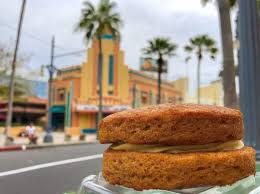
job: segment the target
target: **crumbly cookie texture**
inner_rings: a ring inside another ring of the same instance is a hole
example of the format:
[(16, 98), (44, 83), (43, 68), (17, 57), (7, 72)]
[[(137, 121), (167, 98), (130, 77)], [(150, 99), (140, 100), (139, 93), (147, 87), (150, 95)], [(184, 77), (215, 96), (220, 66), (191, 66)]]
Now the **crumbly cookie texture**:
[(207, 152), (189, 153), (177, 154), (155, 153), (143, 153), (137, 152), (117, 151), (109, 149), (104, 153), (103, 162), (103, 168), (102, 172), (104, 177), (110, 184), (121, 185), (139, 190), (152, 189), (164, 189), (169, 190), (173, 189), (190, 188), (201, 186), (219, 186), (232, 184), (241, 179), (255, 174), (255, 150), (249, 147), (245, 147), (239, 150), (220, 152)]
[(244, 129), (243, 126), (242, 113), (238, 110), (217, 106), (206, 105), (184, 104), (179, 105), (169, 104), (164, 104), (157, 106), (151, 106), (143, 108), (123, 111), (111, 115), (103, 119), (100, 124), (99, 138), (101, 143), (120, 143), (143, 144), (177, 145), (182, 145), (205, 144), (217, 142), (224, 142), (232, 140), (239, 140), (243, 138)]

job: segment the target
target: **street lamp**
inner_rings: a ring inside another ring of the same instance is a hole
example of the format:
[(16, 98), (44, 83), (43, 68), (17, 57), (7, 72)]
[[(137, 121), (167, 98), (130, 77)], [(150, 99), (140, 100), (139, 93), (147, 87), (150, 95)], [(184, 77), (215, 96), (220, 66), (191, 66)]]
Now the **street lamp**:
[(51, 45), (51, 60), (49, 65), (43, 65), (42, 68), (46, 68), (48, 71), (49, 75), (49, 79), (48, 96), (48, 119), (47, 123), (46, 134), (44, 138), (44, 142), (46, 143), (50, 143), (53, 142), (53, 138), (51, 134), (52, 130), (52, 99), (53, 95), (52, 94), (53, 76), (56, 71), (58, 71), (58, 70), (54, 65), (54, 54), (55, 42), (55, 38), (53, 35)]

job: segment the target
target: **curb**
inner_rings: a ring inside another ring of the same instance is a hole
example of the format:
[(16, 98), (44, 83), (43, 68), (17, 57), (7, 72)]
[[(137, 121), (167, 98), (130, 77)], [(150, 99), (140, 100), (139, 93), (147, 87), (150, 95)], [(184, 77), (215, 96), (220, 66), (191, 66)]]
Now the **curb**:
[(97, 141), (95, 142), (87, 142), (83, 141), (85, 142), (78, 142), (68, 143), (56, 144), (48, 143), (40, 145), (18, 145), (6, 146), (0, 147), (0, 152), (15, 151), (29, 150), (36, 149), (40, 149), (49, 148), (60, 147), (77, 145), (94, 144), (98, 143)]
[(14, 145), (16, 146), (12, 146), (0, 147), (0, 152), (11, 151), (15, 151), (22, 150), (22, 146), (20, 146)]

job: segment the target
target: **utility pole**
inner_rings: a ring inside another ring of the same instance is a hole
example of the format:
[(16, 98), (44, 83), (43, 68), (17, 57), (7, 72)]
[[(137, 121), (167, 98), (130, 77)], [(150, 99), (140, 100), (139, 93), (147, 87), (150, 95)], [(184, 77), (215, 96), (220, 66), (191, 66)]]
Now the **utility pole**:
[(51, 134), (53, 128), (52, 123), (52, 117), (53, 91), (53, 81), (54, 73), (60, 70), (54, 65), (54, 62), (55, 58), (60, 58), (78, 54), (84, 52), (86, 52), (86, 49), (82, 50), (81, 50), (55, 55), (55, 46), (56, 48), (55, 42), (55, 38), (53, 35), (51, 43), (51, 53), (50, 64), (48, 65), (43, 65), (42, 67), (47, 69), (49, 74), (49, 78), (48, 95), (48, 118), (46, 132), (47, 132), (44, 138), (44, 142), (53, 142), (53, 138)]
[(238, 30), (238, 35), (240, 43), (239, 58), (239, 74), (240, 96), (240, 106), (242, 111), (244, 115), (245, 131), (246, 132), (245, 141), (246, 145), (253, 146), (257, 151), (257, 158), (260, 158), (260, 117), (260, 63), (260, 21), (258, 12), (257, 8), (257, 4), (256, 0), (240, 0), (239, 3)]
[(17, 56), (20, 40), (20, 38), (22, 26), (24, 15), (25, 8), (26, 4), (26, 0), (23, 0), (21, 8), (20, 16), (19, 21), (17, 33), (15, 48), (14, 53), (12, 64), (12, 70), (10, 78), (9, 89), (9, 94), (8, 109), (6, 121), (5, 131), (5, 135), (7, 135), (6, 144), (10, 143), (9, 142), (8, 139), (9, 133), (10, 127), (11, 129), (12, 119), (13, 106), (14, 90), (15, 79), (16, 63)]
[(46, 132), (47, 132), (44, 138), (44, 142), (48, 143), (53, 142), (53, 138), (51, 134), (52, 130), (52, 103), (53, 91), (52, 93), (53, 87), (52, 88), (53, 82), (53, 76), (56, 70), (57, 70), (55, 66), (54, 65), (54, 58), (55, 42), (55, 38), (53, 35), (51, 43), (51, 54), (50, 65), (47, 65), (46, 67), (49, 73), (49, 79), (48, 96), (48, 120)]

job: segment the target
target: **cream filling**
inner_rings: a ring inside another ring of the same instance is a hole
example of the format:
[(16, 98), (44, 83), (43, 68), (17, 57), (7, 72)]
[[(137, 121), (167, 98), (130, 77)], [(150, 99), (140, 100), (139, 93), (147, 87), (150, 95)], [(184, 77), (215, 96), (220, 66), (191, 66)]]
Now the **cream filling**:
[(214, 143), (202, 145), (193, 145), (173, 146), (153, 145), (148, 145), (128, 144), (112, 145), (110, 149), (117, 150), (133, 151), (142, 152), (157, 153), (161, 152), (172, 153), (195, 152), (199, 152), (218, 151), (227, 151), (236, 150), (240, 149), (244, 147), (244, 144), (242, 140), (232, 140), (234, 141), (230, 141), (222, 143)]

